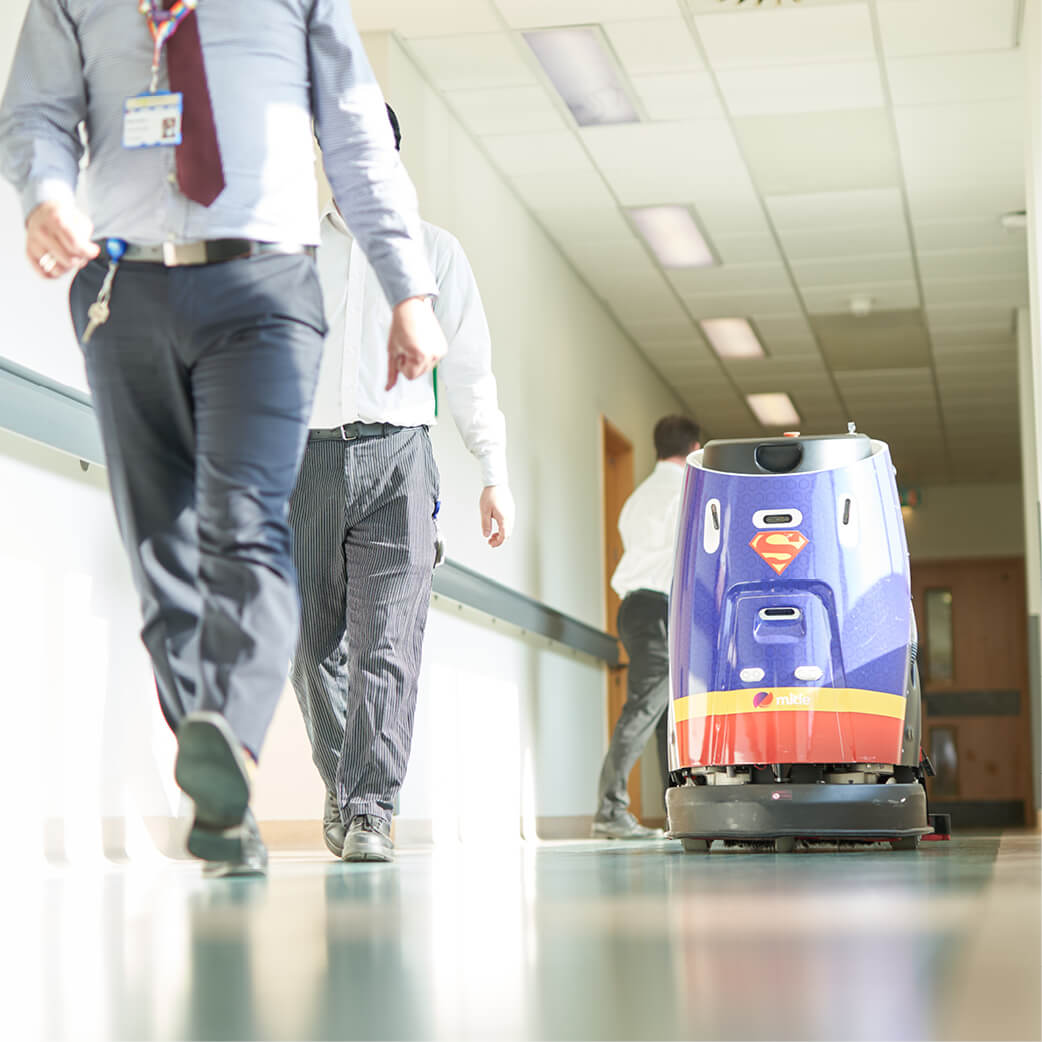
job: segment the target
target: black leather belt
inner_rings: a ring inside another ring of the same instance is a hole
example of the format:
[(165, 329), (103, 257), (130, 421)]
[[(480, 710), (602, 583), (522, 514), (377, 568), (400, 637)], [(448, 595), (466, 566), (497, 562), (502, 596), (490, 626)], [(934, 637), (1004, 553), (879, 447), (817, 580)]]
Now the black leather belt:
[[(247, 239), (218, 239), (181, 243), (168, 242), (158, 245), (148, 245), (128, 244), (122, 259), (129, 262), (140, 262), (161, 264), (168, 267), (213, 264), (265, 254), (305, 254), (315, 257), (315, 247), (301, 244), (261, 242)], [(99, 241), (98, 245), (105, 251), (105, 241)]]
[(381, 437), (417, 428), (406, 426), (399, 426), (387, 423), (369, 423), (355, 422), (332, 428), (310, 429), (308, 436), (309, 441), (335, 440), (344, 441), (355, 440), (359, 438)]

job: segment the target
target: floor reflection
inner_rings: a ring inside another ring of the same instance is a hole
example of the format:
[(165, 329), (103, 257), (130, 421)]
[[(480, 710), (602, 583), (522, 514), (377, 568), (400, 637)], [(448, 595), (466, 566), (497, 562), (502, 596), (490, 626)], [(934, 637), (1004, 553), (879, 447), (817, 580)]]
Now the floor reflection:
[[(7, 1018), (21, 1039), (206, 1039), (935, 1038), (955, 1031), (942, 1013), (954, 1000), (989, 1005), (990, 982), (965, 985), (982, 907), (997, 898), (1025, 914), (1010, 917), (1001, 946), (1038, 980), (1038, 838), (1008, 838), (968, 837), (910, 854), (886, 852), (782, 855), (732, 852), (686, 857), (675, 844), (621, 845), (582, 843), (485, 849), (475, 844), (404, 853), (396, 865), (341, 865), (319, 857), (275, 859), (270, 879), (203, 882), (192, 864), (114, 868), (93, 874), (58, 869), (22, 891), (21, 915), (10, 918), (9, 950), (23, 955), (21, 979)], [(1012, 1012), (1038, 1035), (1037, 992)]]

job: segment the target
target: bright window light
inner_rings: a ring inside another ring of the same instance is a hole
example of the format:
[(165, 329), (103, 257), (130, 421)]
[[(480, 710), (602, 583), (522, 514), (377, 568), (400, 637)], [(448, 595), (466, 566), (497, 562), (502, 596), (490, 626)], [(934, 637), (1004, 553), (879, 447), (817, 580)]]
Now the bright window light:
[(628, 212), (634, 224), (662, 266), (666, 268), (696, 268), (712, 266), (717, 262), (701, 233), (690, 210), (683, 205), (662, 205), (630, 208)]
[(580, 126), (639, 122), (640, 117), (625, 86), (622, 73), (611, 54), (599, 28), (594, 25), (529, 31), (523, 35), (551, 81)]
[(785, 393), (760, 393), (746, 395), (747, 402), (758, 420), (764, 427), (796, 428), (800, 422), (800, 418), (790, 397)]
[(749, 322), (743, 318), (717, 318), (700, 321), (702, 330), (717, 355), (723, 359), (735, 359), (762, 358), (766, 354), (755, 332)]

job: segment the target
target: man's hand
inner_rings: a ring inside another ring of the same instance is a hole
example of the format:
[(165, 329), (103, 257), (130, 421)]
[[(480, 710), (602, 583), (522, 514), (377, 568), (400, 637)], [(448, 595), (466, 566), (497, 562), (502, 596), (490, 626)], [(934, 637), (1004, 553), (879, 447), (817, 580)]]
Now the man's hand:
[[(506, 485), (497, 486), (486, 486), (481, 492), (480, 505), (482, 532), (491, 547), (498, 547), (506, 542), (513, 530), (515, 517), (515, 505), (510, 489)], [(493, 520), (497, 529), (493, 532)]]
[(71, 202), (48, 201), (39, 205), (31, 211), (26, 222), (26, 253), (35, 270), (45, 277), (54, 279), (81, 268), (100, 253), (99, 247), (91, 241), (93, 230), (92, 222)]
[(388, 344), (388, 379), (386, 390), (392, 390), (401, 372), (407, 379), (412, 380), (431, 370), (446, 353), (447, 347), (443, 332), (430, 304), (425, 298), (415, 297), (402, 301), (393, 309)]

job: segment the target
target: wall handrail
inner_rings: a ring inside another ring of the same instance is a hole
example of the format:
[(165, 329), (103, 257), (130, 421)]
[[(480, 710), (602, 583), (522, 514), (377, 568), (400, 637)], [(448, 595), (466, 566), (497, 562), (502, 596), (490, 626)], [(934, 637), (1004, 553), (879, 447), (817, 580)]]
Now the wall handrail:
[[(89, 463), (104, 466), (102, 443), (89, 395), (0, 356), (0, 427)], [(448, 558), (434, 573), (433, 592), (533, 634), (543, 637), (614, 666), (619, 665), (619, 645), (615, 637)]]

